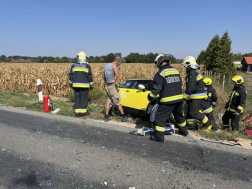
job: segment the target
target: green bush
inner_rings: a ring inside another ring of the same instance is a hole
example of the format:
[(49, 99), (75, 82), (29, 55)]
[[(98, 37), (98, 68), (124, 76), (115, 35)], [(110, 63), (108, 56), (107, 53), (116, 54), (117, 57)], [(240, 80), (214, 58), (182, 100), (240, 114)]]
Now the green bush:
[(101, 90), (100, 88), (96, 87), (95, 86), (93, 90), (89, 92), (89, 102), (100, 104), (105, 104), (106, 100), (106, 92)]

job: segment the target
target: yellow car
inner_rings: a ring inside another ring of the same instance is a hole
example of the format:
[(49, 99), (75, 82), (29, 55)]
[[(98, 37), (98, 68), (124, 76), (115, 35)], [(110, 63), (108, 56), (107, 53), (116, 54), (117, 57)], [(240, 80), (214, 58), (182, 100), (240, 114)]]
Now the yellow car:
[(122, 104), (124, 111), (134, 115), (145, 116), (149, 116), (151, 112), (152, 109), (157, 102), (157, 98), (152, 100), (153, 101), (149, 101), (147, 96), (151, 91), (153, 87), (153, 80), (147, 79), (149, 80), (140, 80), (134, 79), (136, 80), (128, 80), (119, 86), (119, 92), (121, 99)]

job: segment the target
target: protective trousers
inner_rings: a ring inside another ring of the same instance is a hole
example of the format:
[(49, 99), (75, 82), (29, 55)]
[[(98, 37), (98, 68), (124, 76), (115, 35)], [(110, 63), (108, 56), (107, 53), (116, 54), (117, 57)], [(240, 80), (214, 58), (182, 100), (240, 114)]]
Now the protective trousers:
[[(212, 127), (216, 132), (219, 128), (217, 124), (216, 125), (215, 119), (213, 113), (213, 109), (211, 104), (207, 101), (202, 101), (204, 102), (200, 103), (201, 109), (203, 113), (207, 116), (210, 122), (210, 125), (212, 125)], [(211, 128), (210, 129), (211, 131)]]
[(89, 89), (83, 88), (74, 88), (75, 100), (75, 115), (77, 116), (81, 116), (86, 114), (87, 113), (88, 97)]
[(200, 112), (200, 111), (202, 107), (201, 107), (204, 102), (204, 99), (195, 99), (187, 101), (188, 107), (188, 111), (187, 113), (190, 118), (198, 120), (203, 123), (203, 127), (204, 127), (208, 128), (211, 124), (211, 122), (209, 121), (207, 116)]
[(164, 140), (164, 135), (166, 124), (172, 112), (173, 114), (177, 124), (179, 127), (179, 129), (186, 130), (187, 130), (186, 125), (185, 116), (184, 118), (182, 110), (183, 106), (183, 102), (178, 102), (180, 103), (170, 104), (159, 104), (158, 110), (157, 110), (155, 118), (155, 130), (154, 135), (156, 139), (160, 140)]
[(238, 131), (239, 129), (239, 125), (240, 117), (242, 116), (238, 115), (237, 115), (232, 112), (226, 111), (222, 118), (224, 128), (229, 128), (229, 121), (231, 118), (231, 126), (232, 130), (234, 130)]

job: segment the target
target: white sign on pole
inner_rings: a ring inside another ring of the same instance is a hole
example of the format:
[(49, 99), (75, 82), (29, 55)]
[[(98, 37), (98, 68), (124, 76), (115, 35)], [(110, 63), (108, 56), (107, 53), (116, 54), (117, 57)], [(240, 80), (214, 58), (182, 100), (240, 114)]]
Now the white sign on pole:
[(38, 92), (39, 102), (43, 102), (43, 95), (42, 90), (41, 81), (39, 78), (37, 81)]

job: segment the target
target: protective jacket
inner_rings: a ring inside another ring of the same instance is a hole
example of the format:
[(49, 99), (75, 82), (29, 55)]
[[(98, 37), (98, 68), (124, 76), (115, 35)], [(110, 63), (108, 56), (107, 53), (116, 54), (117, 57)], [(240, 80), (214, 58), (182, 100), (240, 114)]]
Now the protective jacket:
[(207, 100), (211, 105), (216, 106), (217, 98), (217, 94), (215, 89), (210, 85), (209, 85), (207, 89), (207, 96), (208, 96)]
[(246, 93), (245, 89), (243, 85), (239, 85), (235, 86), (230, 96), (230, 98), (228, 102), (225, 107), (227, 111), (234, 112), (243, 113), (244, 108), (246, 103)]
[(92, 76), (91, 67), (85, 60), (79, 60), (78, 63), (73, 64), (71, 67), (71, 69), (69, 75), (69, 81), (73, 88), (89, 88), (93, 86), (93, 80)]
[(186, 84), (186, 90), (184, 94), (184, 98), (187, 100), (198, 99), (205, 99), (207, 98), (205, 89), (205, 85), (203, 81), (202, 77), (200, 73), (194, 69), (189, 69), (188, 71), (187, 69)]
[(153, 81), (153, 89), (149, 95), (152, 97), (156, 97), (158, 94), (160, 98), (159, 104), (172, 104), (176, 103), (181, 102), (183, 101), (182, 86), (182, 81), (179, 73), (177, 69), (174, 68), (168, 64), (165, 64), (155, 75)]

